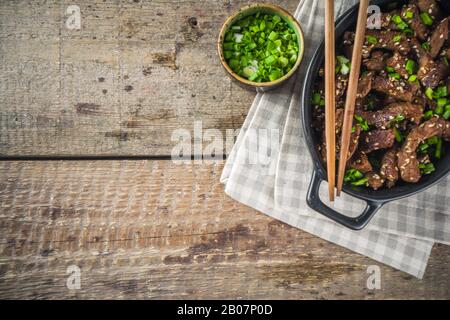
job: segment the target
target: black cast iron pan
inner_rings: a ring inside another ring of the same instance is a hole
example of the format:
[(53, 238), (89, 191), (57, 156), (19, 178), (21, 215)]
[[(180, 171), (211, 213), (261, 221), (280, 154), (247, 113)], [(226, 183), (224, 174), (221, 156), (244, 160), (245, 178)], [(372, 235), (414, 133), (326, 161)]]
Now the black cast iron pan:
[[(324, 204), (319, 196), (319, 189), (321, 182), (326, 181), (327, 175), (316, 146), (319, 144), (319, 138), (312, 127), (312, 110), (311, 99), (314, 85), (319, 69), (323, 64), (324, 56), (324, 42), (315, 53), (309, 66), (304, 84), (303, 95), (301, 100), (303, 129), (307, 145), (314, 164), (314, 168), (307, 196), (307, 202), (310, 207), (316, 211), (341, 224), (351, 229), (358, 230), (364, 228), (370, 220), (382, 206), (389, 202), (416, 194), (425, 190), (438, 182), (450, 173), (450, 153), (447, 146), (447, 151), (443, 157), (435, 165), (436, 170), (432, 174), (423, 176), (421, 180), (416, 184), (400, 183), (392, 189), (381, 189), (376, 191), (362, 187), (344, 186), (343, 192), (354, 197), (365, 201), (367, 205), (362, 213), (356, 217), (350, 217), (342, 214)], [(336, 28), (336, 40), (341, 38), (346, 30), (355, 30), (358, 11), (358, 5), (350, 9), (337, 21)], [(396, 6), (400, 6), (407, 1), (375, 0), (370, 2), (371, 5), (379, 5), (383, 11), (389, 11)], [(440, 3), (442, 9), (448, 13), (450, 12), (450, 6), (447, 0)], [(335, 48), (339, 48), (339, 40), (338, 40)]]

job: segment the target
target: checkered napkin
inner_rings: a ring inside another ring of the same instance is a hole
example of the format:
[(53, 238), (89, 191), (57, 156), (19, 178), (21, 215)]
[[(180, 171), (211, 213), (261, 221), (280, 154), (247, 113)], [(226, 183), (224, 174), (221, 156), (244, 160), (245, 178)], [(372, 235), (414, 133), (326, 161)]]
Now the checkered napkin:
[[(301, 0), (294, 17), (301, 23), (305, 36), (305, 54), (302, 66), (296, 76), (283, 86), (273, 91), (257, 94), (222, 173), (221, 182), (225, 184), (225, 191), (229, 196), (274, 218), (415, 276), (422, 279), (434, 241), (450, 245), (450, 204), (449, 179), (415, 196), (393, 202), (383, 207), (366, 228), (361, 231), (353, 231), (339, 225), (310, 209), (306, 203), (306, 195), (313, 167), (303, 136), (300, 114), (300, 98), (306, 70), (313, 54), (323, 39), (324, 29), (324, 3), (319, 0)], [(360, 201), (344, 194), (333, 204), (327, 204), (348, 215), (355, 216), (362, 212), (364, 204)], [(352, 0), (335, 1), (336, 18), (358, 1)], [(325, 202), (327, 198), (327, 186), (324, 182), (321, 188), (321, 197)], [(270, 137), (278, 135), (280, 143), (272, 143)]]

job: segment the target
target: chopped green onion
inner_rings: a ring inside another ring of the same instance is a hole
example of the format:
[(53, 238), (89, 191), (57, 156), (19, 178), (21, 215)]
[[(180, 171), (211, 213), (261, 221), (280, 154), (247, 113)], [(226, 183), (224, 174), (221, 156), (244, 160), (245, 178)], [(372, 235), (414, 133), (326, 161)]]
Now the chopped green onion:
[(354, 116), (358, 123), (361, 127), (363, 131), (367, 131), (369, 130), (369, 126), (366, 120), (359, 115), (356, 115)]
[(278, 34), (274, 31), (273, 31), (269, 34), (268, 39), (272, 41), (273, 41), (277, 39), (278, 38)]
[(423, 154), (426, 153), (429, 147), (429, 144), (427, 143), (422, 143), (421, 145), (420, 143), (419, 149), (418, 147), (419, 152)]
[(393, 15), (391, 19), (391, 20), (397, 24), (402, 23), (400, 22), (404, 22), (403, 21), (400, 16), (401, 15)]
[(447, 120), (450, 118), (450, 105), (447, 105), (445, 108), (445, 110), (443, 116), (444, 119)]
[(388, 66), (385, 68), (387, 72), (391, 73), (395, 72), (395, 69), (392, 67)]
[(288, 59), (284, 57), (280, 57), (278, 60), (278, 61), (282, 67), (286, 67), (289, 63), (289, 60)]
[(339, 63), (342, 64), (346, 64), (351, 61), (344, 56), (340, 55), (336, 57)]
[(393, 20), (395, 24), (396, 22), (397, 27), (399, 30), (403, 30), (408, 29), (409, 25), (404, 21), (403, 20), (400, 16), (401, 15), (394, 15), (392, 18), (392, 22)]
[(427, 140), (427, 144), (432, 145), (434, 145), (438, 143), (439, 139), (437, 136), (434, 136), (428, 139)]
[(248, 78), (252, 77), (257, 71), (257, 69), (256, 68), (252, 66), (248, 66), (248, 67), (243, 68), (244, 77), (245, 76)]
[(267, 65), (271, 65), (275, 63), (277, 60), (277, 58), (273, 55), (271, 55), (265, 58), (265, 62)]
[(406, 119), (405, 118), (403, 115), (397, 115), (392, 121), (397, 123), (402, 121)]
[(403, 136), (398, 129), (394, 127), (394, 129), (393, 129), (396, 141), (400, 143), (402, 142), (404, 138)]
[(428, 51), (431, 49), (431, 46), (429, 42), (425, 42), (421, 45), (422, 47), (422, 48)]
[(247, 47), (249, 50), (252, 50), (256, 48), (257, 46), (257, 44), (253, 42), (251, 43), (249, 43)]
[(320, 105), (321, 96), (319, 92), (314, 92), (313, 95), (312, 100), (312, 104), (315, 105)]
[(234, 44), (229, 42), (225, 42), (223, 45), (223, 49), (226, 50), (233, 50), (234, 48)]
[(435, 171), (435, 167), (434, 167), (433, 163), (429, 163), (427, 164), (420, 164), (419, 167), (421, 170), (422, 174), (426, 175), (431, 173)]
[(347, 182), (353, 182), (358, 180), (364, 177), (363, 173), (356, 169), (351, 169), (347, 170), (344, 177), (344, 181)]
[(359, 186), (366, 185), (367, 181), (368, 183), (368, 179), (369, 178), (365, 177), (361, 179), (350, 183), (354, 186)]
[(433, 100), (434, 94), (434, 92), (432, 88), (428, 87), (425, 91), (425, 95), (426, 95), (428, 99)]
[(273, 81), (281, 77), (282, 75), (280, 70), (276, 69), (274, 69), (274, 71), (273, 69), (269, 75), (270, 82), (271, 81)]
[(279, 23), (281, 21), (281, 17), (277, 15), (274, 15), (272, 19), (275, 24)]
[(442, 107), (442, 108), (446, 106), (448, 102), (447, 98), (438, 98), (437, 101), (437, 106)]
[(430, 15), (426, 12), (424, 12), (420, 14), (420, 17), (422, 21), (425, 25), (430, 26), (433, 24), (433, 20)]
[(449, 66), (449, 62), (447, 58), (448, 57), (443, 57), (444, 64), (447, 66)]
[(341, 67), (340, 71), (342, 75), (347, 75), (349, 73), (350, 69), (348, 65), (346, 64), (342, 64)]
[(350, 69), (350, 60), (348, 59), (344, 56), (338, 56), (336, 57), (337, 61), (337, 65), (336, 70), (337, 74), (339, 71), (342, 75), (346, 75), (349, 73)]
[(231, 51), (225, 51), (223, 52), (224, 54), (225, 59), (231, 59), (233, 56), (233, 52)]
[(354, 126), (352, 126), (351, 133), (355, 133), (356, 131), (356, 127)]
[(298, 57), (297, 54), (292, 54), (289, 60), (293, 65), (297, 60)]
[(437, 159), (440, 159), (442, 154), (442, 140), (440, 137), (436, 146), (435, 154), (434, 154)]
[(396, 35), (398, 36), (394, 36), (393, 41), (395, 43), (397, 43), (401, 41), (402, 37), (401, 35)]
[(235, 59), (231, 59), (230, 61), (229, 59), (229, 63), (228, 61), (230, 67), (233, 69), (238, 69), (239, 65), (240, 65), (239, 61)]
[(413, 30), (410, 28), (406, 28), (402, 30), (403, 33), (408, 34), (413, 34)]
[(378, 39), (375, 36), (371, 35), (367, 35), (366, 38), (368, 43), (371, 44), (376, 44), (378, 43)]
[(406, 11), (405, 16), (406, 18), (411, 19), (414, 17), (414, 13), (411, 11)]
[(447, 87), (445, 86), (441, 86), (437, 88), (436, 87), (434, 98), (437, 99), (444, 97), (446, 97), (448, 93), (447, 91)]
[(389, 76), (392, 78), (396, 79), (400, 79), (401, 77), (399, 73), (389, 73)]
[(417, 81), (417, 75), (411, 75), (408, 79), (408, 81), (412, 83)]
[(424, 117), (425, 120), (427, 120), (431, 119), (434, 113), (433, 114), (433, 110), (429, 110), (425, 112), (423, 117)]
[(238, 33), (236, 33), (234, 34), (235, 40), (236, 43), (241, 43), (242, 41), (243, 35)]
[(411, 75), (414, 74), (416, 68), (416, 64), (415, 61), (408, 59), (405, 66), (405, 70)]

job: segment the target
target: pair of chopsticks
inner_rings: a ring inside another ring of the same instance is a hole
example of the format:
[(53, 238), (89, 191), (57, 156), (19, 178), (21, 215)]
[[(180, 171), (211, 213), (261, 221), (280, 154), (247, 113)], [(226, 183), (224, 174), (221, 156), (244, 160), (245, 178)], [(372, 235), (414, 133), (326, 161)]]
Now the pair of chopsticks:
[[(325, 7), (325, 124), (326, 151), (327, 163), (327, 174), (329, 190), (329, 197), (330, 201), (334, 201), (335, 191), (336, 138), (335, 115), (335, 95), (336, 91), (335, 84), (335, 33), (334, 10), (334, 0), (326, 0)], [(364, 43), (367, 15), (368, 4), (369, 0), (361, 0), (360, 3), (354, 44), (347, 93), (341, 137), (340, 157), (339, 162), (337, 188), (336, 196), (339, 196), (342, 189), (350, 142), (358, 83), (359, 74), (361, 63), (362, 47)]]

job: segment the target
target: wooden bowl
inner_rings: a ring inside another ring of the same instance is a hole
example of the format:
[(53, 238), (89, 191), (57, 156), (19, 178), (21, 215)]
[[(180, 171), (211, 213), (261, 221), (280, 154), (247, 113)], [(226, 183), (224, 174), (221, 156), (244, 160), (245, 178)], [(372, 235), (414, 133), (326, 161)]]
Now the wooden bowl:
[[(258, 90), (264, 91), (276, 88), (277, 87), (289, 79), (298, 69), (302, 60), (304, 52), (304, 37), (303, 32), (299, 23), (289, 12), (278, 6), (271, 4), (252, 4), (243, 7), (226, 19), (226, 20), (221, 29), (217, 43), (218, 52), (222, 65), (230, 76), (241, 84), (246, 87), (256, 88)], [(294, 31), (296, 35), (299, 48), (298, 57), (296, 62), (290, 71), (285, 75), (277, 80), (266, 82), (254, 82), (240, 76), (233, 71), (226, 62), (223, 52), (223, 44), (226, 31), (237, 21), (247, 16), (254, 14), (259, 12), (279, 15)]]

